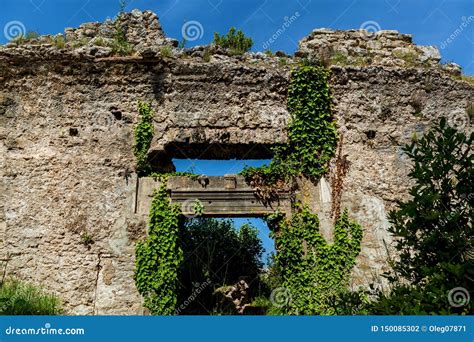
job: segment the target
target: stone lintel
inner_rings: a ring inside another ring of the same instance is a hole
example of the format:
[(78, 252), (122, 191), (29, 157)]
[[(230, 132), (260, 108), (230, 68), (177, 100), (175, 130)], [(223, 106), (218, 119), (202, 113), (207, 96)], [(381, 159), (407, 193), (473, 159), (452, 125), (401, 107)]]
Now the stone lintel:
[[(244, 177), (237, 175), (226, 175), (224, 176), (175, 176), (169, 177), (167, 186), (170, 196), (171, 202), (175, 204), (180, 204), (184, 216), (193, 216), (195, 207), (196, 199), (200, 201), (204, 208), (203, 216), (208, 217), (261, 217), (272, 213), (278, 209), (289, 216), (291, 208), (289, 193), (288, 189), (282, 189), (279, 193), (278, 199), (270, 203), (264, 203), (255, 195), (255, 190), (246, 183)], [(141, 178), (139, 184), (137, 206), (137, 214), (144, 215), (148, 215), (151, 204), (154, 189), (159, 188), (160, 182), (152, 178)]]

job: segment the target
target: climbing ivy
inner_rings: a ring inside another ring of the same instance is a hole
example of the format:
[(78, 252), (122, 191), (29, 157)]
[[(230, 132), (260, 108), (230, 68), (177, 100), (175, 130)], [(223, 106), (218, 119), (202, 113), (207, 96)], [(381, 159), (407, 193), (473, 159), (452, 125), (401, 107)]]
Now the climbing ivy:
[(174, 313), (177, 304), (178, 286), (178, 272), (183, 260), (183, 253), (178, 242), (181, 213), (179, 206), (175, 205), (171, 205), (166, 189), (166, 179), (163, 179), (162, 183), (158, 191), (155, 191), (150, 212), (148, 232), (148, 237), (143, 241), (136, 244), (136, 265), (134, 278), (138, 291), (144, 298), (144, 306), (150, 310), (151, 314), (162, 315), (170, 315)]
[[(291, 219), (285, 219), (278, 211), (268, 219), (277, 247), (275, 263), (283, 287), (289, 291), (290, 297), (281, 310), (286, 314), (335, 314), (330, 300), (347, 287), (351, 270), (360, 251), (362, 231), (359, 225), (349, 220), (347, 210), (336, 221), (334, 231), (334, 243), (328, 244), (319, 231), (319, 218), (306, 207), (296, 202), (295, 211)], [(292, 117), (288, 128), (288, 142), (274, 149), (275, 156), (270, 165), (259, 168), (247, 168), (241, 173), (256, 186), (261, 185), (277, 187), (300, 176), (305, 176), (315, 181), (327, 172), (328, 163), (335, 153), (338, 138), (335, 124), (331, 114), (331, 98), (328, 83), (329, 72), (321, 66), (304, 64), (292, 72), (288, 96), (288, 108)], [(154, 314), (173, 314), (177, 303), (178, 271), (184, 256), (178, 242), (181, 212), (179, 208), (171, 205), (166, 192), (166, 175), (154, 175), (162, 182), (160, 189), (155, 193), (150, 214), (148, 239), (136, 245), (136, 264), (135, 279), (138, 290), (145, 299), (145, 306)], [(135, 152), (138, 173), (152, 175), (147, 156), (153, 135), (152, 112), (150, 104), (139, 103), (140, 120), (135, 129)], [(202, 204), (196, 202), (195, 211), (199, 214), (202, 210)], [(271, 194), (267, 194), (268, 200), (272, 199)]]
[(349, 220), (346, 209), (334, 225), (334, 243), (327, 243), (319, 231), (319, 220), (317, 214), (312, 214), (308, 208), (299, 205), (296, 212), (291, 219), (282, 219), (278, 225), (278, 230), (273, 233), (278, 251), (275, 257), (277, 272), (281, 275), (282, 285), (288, 292), (286, 301), (282, 311), (287, 314), (335, 314), (334, 308), (331, 304), (333, 298), (346, 289), (349, 283), (350, 271), (355, 264), (356, 258), (360, 251), (360, 245), (362, 237), (362, 228), (356, 223)]
[(322, 66), (305, 63), (292, 71), (288, 94), (287, 106), (290, 113), (290, 121), (288, 127), (288, 142), (273, 149), (274, 157), (270, 165), (257, 168), (246, 168), (240, 173), (249, 181), (256, 178), (263, 178), (266, 184), (276, 184), (280, 180), (288, 181), (302, 175), (314, 180), (318, 179), (327, 172), (327, 164), (335, 154), (338, 138), (336, 124), (333, 120), (331, 112), (331, 97), (328, 83), (329, 71)]
[[(347, 210), (335, 222), (333, 243), (328, 244), (319, 231), (319, 217), (296, 201), (292, 219), (286, 219), (278, 212), (267, 219), (275, 239), (277, 251), (275, 258), (276, 271), (280, 276), (281, 286), (288, 292), (286, 300), (280, 311), (286, 314), (336, 314), (335, 308), (333, 304), (347, 288), (351, 270), (359, 253), (362, 236), (362, 229), (358, 224), (349, 220)], [(329, 71), (322, 66), (305, 63), (292, 71), (288, 95), (287, 105), (290, 115), (287, 143), (274, 148), (274, 157), (270, 165), (257, 168), (246, 168), (241, 173), (252, 186), (257, 189), (257, 195), (264, 189), (264, 198), (273, 198), (271, 188), (277, 188), (284, 183), (292, 184), (297, 177), (304, 176), (316, 182), (327, 172), (329, 162), (335, 154), (338, 138), (336, 126), (331, 113), (331, 97), (328, 83)]]
[(148, 151), (151, 145), (152, 140), (154, 132), (153, 125), (153, 111), (150, 103), (138, 102), (139, 120), (134, 129), (135, 144), (134, 147), (134, 154), (136, 158), (136, 167), (137, 173), (141, 176), (145, 175), (151, 172), (151, 168), (148, 161)]

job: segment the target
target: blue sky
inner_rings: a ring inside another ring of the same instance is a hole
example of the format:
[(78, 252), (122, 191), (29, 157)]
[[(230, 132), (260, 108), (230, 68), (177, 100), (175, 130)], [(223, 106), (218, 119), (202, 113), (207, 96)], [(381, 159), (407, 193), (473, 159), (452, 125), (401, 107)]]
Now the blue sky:
[[(292, 53), (296, 48), (298, 41), (309, 33), (313, 28), (326, 27), (337, 29), (349, 29), (358, 28), (367, 22), (374, 21), (382, 29), (393, 29), (412, 34), (417, 44), (441, 46), (465, 21), (468, 25), (451, 43), (441, 50), (444, 61), (454, 61), (462, 66), (466, 74), (474, 75), (474, 18), (469, 20), (470, 16), (474, 16), (474, 0), (272, 0), (128, 0), (127, 11), (137, 8), (143, 10), (148, 9), (156, 12), (167, 35), (182, 40), (182, 26), (188, 21), (198, 21), (203, 29), (201, 38), (189, 43), (192, 45), (208, 44), (212, 39), (213, 31), (226, 32), (231, 25), (241, 28), (255, 40), (254, 50), (263, 50), (263, 45), (284, 23), (286, 19), (298, 12), (299, 16), (276, 42), (269, 47), (273, 50), (281, 50)], [(8, 22), (19, 21), (23, 23), (27, 30), (37, 31), (43, 34), (62, 32), (65, 27), (74, 27), (84, 22), (95, 21), (102, 21), (108, 17), (114, 17), (118, 10), (118, 0), (0, 0), (0, 43), (5, 43), (4, 29)]]

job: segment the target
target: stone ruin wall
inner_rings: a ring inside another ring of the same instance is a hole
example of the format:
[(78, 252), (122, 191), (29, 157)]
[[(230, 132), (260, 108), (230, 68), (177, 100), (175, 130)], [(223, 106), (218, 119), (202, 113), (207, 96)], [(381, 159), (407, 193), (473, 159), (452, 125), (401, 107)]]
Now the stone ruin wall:
[[(0, 47), (0, 258), (8, 261), (7, 274), (37, 283), (58, 294), (71, 314), (142, 314), (141, 300), (133, 281), (134, 243), (145, 234), (145, 223), (142, 217), (134, 213), (137, 183), (133, 153), (133, 126), (137, 119), (137, 100), (151, 101), (155, 110), (155, 136), (150, 153), (155, 157), (157, 164), (171, 167), (166, 149), (174, 154), (189, 144), (192, 156), (198, 157), (191, 147), (218, 144), (231, 147), (229, 155), (238, 151), (242, 156), (257, 147), (250, 155), (261, 157), (268, 146), (284, 141), (288, 113), (286, 109), (286, 92), (293, 59), (284, 65), (276, 58), (257, 53), (239, 57), (229, 57), (216, 50), (208, 63), (202, 59), (202, 47), (174, 51), (173, 56), (164, 58), (154, 54), (162, 44), (175, 45), (171, 40), (162, 41), (163, 36), (156, 17), (156, 39), (134, 56), (121, 58), (98, 55), (93, 44), (61, 51), (42, 43)], [(373, 63), (365, 66), (332, 66), (331, 86), (334, 99), (334, 114), (344, 138), (343, 152), (351, 163), (341, 202), (364, 227), (362, 251), (353, 277), (356, 284), (377, 280), (386, 263), (387, 253), (384, 242), (390, 243), (387, 228), (386, 212), (396, 207), (396, 201), (406, 198), (409, 181), (406, 176), (409, 167), (400, 147), (416, 132), (421, 134), (442, 115), (454, 118), (474, 99), (474, 88), (466, 82), (455, 80), (439, 66), (410, 68)], [(304, 183), (301, 197), (317, 211), (324, 213), (328, 206), (327, 186)], [(94, 243), (85, 247), (81, 236), (85, 231), (92, 236)], [(306, 37), (302, 42), (300, 52), (311, 56), (311, 47), (305, 46)], [(422, 115), (416, 114), (419, 101), (423, 103)], [(210, 149), (212, 156), (218, 157), (217, 149)]]

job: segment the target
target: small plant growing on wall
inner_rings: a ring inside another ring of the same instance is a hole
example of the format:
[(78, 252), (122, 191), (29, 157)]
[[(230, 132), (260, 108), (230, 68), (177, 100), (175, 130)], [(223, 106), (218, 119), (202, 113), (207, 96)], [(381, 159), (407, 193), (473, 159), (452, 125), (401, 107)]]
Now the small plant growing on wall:
[(84, 245), (89, 249), (94, 242), (93, 236), (89, 233), (89, 232), (85, 231), (81, 234), (81, 240)]
[(128, 42), (125, 31), (123, 27), (123, 17), (125, 13), (126, 1), (124, 0), (119, 0), (120, 7), (119, 12), (113, 23), (114, 29), (114, 33), (113, 40), (111, 44), (112, 50), (112, 54), (122, 56), (128, 56), (132, 54), (134, 50), (132, 45)]
[(253, 45), (253, 40), (245, 35), (241, 30), (237, 30), (233, 27), (231, 27), (226, 35), (220, 35), (218, 32), (214, 33), (214, 39), (213, 43), (217, 46), (221, 47), (228, 50), (232, 54), (241, 55), (250, 50)]
[(424, 103), (425, 101), (422, 94), (423, 93), (417, 92), (412, 96), (410, 103), (414, 110), (414, 115), (417, 117), (422, 117), (423, 115), (422, 110), (423, 112), (424, 107)]

